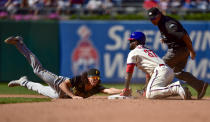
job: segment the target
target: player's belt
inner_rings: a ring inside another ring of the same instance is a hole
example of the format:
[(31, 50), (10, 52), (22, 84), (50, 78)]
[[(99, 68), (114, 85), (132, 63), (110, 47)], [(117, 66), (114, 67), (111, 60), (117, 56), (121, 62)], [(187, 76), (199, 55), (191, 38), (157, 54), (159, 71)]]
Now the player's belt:
[(159, 64), (159, 66), (165, 66), (165, 64)]

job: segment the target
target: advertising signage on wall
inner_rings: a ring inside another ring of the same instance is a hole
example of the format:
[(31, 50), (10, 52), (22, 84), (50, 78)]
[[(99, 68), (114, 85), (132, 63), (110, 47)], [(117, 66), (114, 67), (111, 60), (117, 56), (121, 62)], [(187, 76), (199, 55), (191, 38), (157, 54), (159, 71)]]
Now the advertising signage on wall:
[[(100, 69), (103, 82), (112, 83), (123, 83), (126, 66), (126, 61), (129, 50), (129, 45), (127, 40), (131, 32), (138, 30), (144, 32), (147, 38), (146, 46), (152, 49), (161, 57), (166, 53), (167, 46), (163, 44), (159, 41), (160, 37), (160, 34), (157, 27), (153, 26), (149, 21), (60, 21), (60, 53), (61, 58), (60, 69), (60, 74), (66, 76), (71, 76), (79, 74), (89, 68), (94, 67)], [(207, 54), (210, 50), (210, 22), (182, 22), (183, 25), (187, 30), (193, 42), (193, 46), (197, 54), (195, 61), (190, 59), (185, 69), (185, 70), (194, 74), (198, 78), (206, 81), (210, 81), (210, 55)], [(145, 79), (145, 74), (139, 70), (135, 70), (132, 82), (143, 83)]]

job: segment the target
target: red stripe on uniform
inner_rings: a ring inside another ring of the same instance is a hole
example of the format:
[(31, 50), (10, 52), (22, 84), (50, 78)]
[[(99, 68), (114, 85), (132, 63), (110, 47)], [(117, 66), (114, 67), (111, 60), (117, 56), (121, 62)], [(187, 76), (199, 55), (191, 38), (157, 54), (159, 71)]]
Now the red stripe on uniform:
[(134, 71), (135, 64), (127, 64), (126, 72), (131, 73)]

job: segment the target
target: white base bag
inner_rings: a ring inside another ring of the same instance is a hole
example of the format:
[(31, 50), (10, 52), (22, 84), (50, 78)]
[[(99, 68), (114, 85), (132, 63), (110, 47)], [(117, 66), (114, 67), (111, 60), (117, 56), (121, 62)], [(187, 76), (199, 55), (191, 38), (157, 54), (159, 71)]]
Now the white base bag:
[(130, 96), (120, 96), (120, 94), (115, 94), (117, 95), (112, 95), (108, 96), (108, 99), (132, 99), (134, 97)]

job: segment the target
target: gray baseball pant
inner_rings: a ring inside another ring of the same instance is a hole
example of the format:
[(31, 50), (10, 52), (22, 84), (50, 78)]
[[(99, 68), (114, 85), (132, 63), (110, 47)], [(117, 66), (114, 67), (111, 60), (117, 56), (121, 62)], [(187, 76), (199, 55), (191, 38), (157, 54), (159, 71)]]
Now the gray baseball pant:
[(65, 80), (67, 79), (67, 77), (59, 76), (56, 75), (43, 68), (40, 62), (36, 56), (30, 51), (24, 43), (18, 43), (15, 45), (17, 49), (18, 49), (21, 54), (23, 54), (33, 69), (33, 72), (41, 79), (50, 86), (44, 86), (38, 83), (36, 83), (29, 81), (26, 83), (26, 87), (31, 90), (36, 91), (39, 93), (52, 98), (65, 97), (65, 95), (63, 91), (59, 88), (59, 84)]

